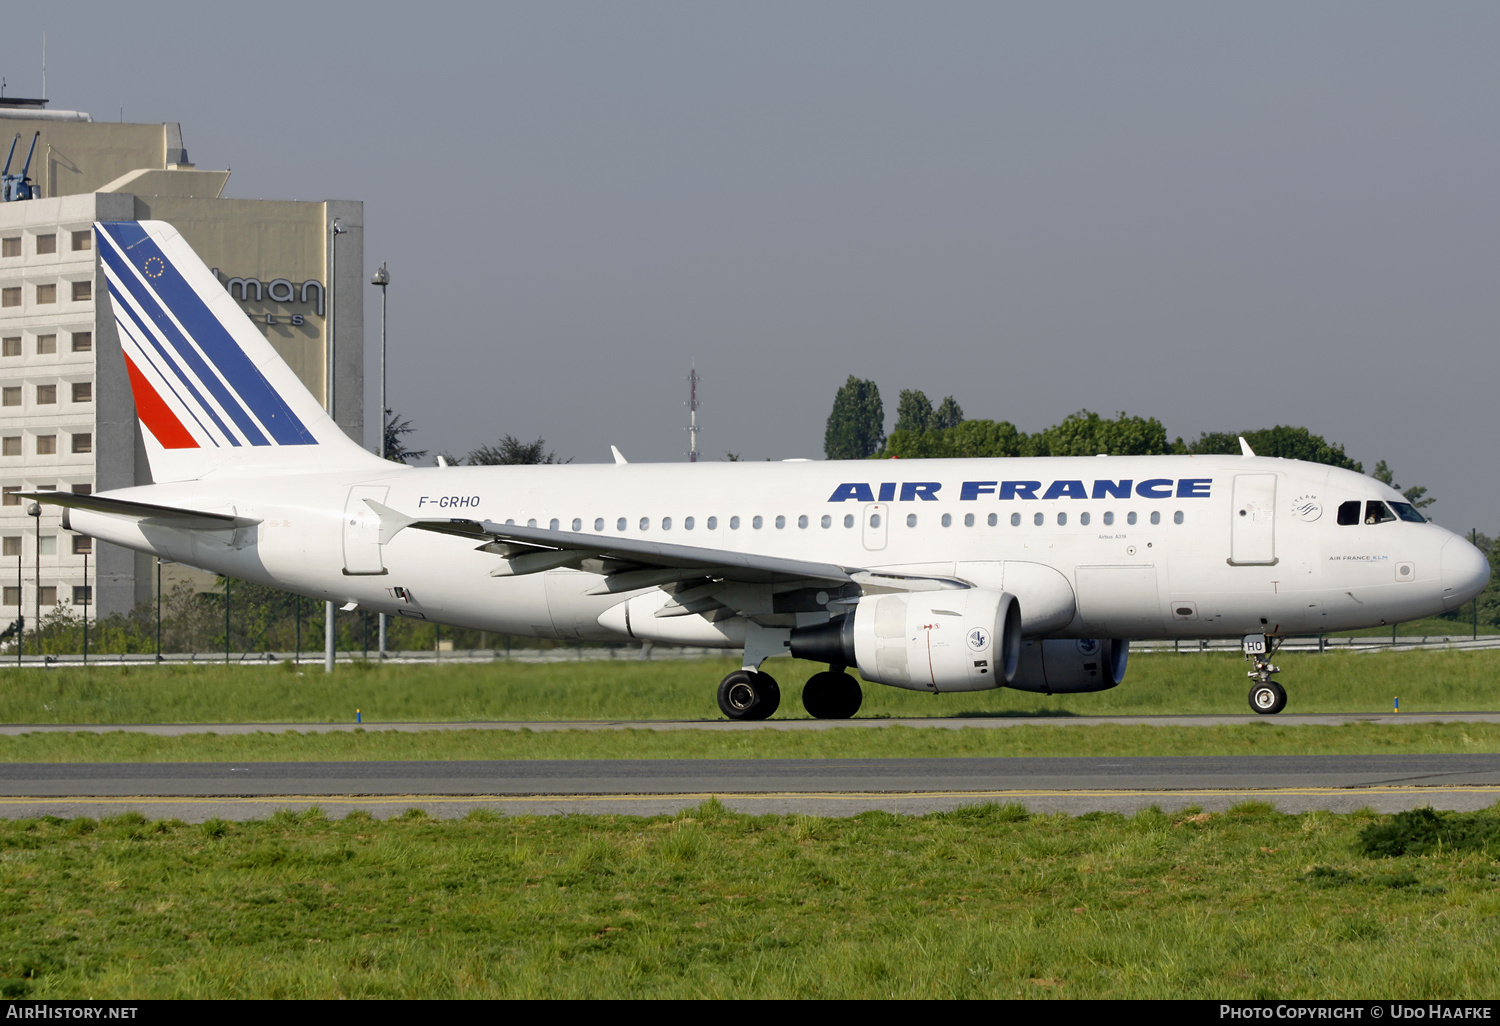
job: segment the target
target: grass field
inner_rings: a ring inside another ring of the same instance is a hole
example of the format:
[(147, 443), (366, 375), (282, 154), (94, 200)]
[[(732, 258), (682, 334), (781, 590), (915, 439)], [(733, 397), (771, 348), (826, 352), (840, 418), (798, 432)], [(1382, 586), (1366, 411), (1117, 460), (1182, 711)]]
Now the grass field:
[(266, 997), (830, 997), (1493, 998), (1500, 955), (1500, 813), (1406, 817), (1398, 824), (1374, 815), (1280, 814), (1254, 803), (1223, 814), (1030, 816), (1019, 806), (990, 806), (913, 818), (873, 812), (845, 819), (737, 815), (711, 802), (679, 817), (521, 817), (434, 821), (418, 811), (382, 822), (283, 813), (263, 822), (190, 826), (129, 815), (107, 820), (0, 822), (0, 996), (37, 998)]
[[(471, 720), (721, 719), (714, 697), (718, 680), (736, 665), (730, 660), (642, 662), (632, 661), (545, 664), (499, 663), (437, 666), (355, 664), (326, 675), (318, 667), (176, 666), (0, 670), (0, 723), (103, 723), (350, 722), (359, 708), (366, 723)], [(1237, 654), (1134, 654), (1124, 685), (1096, 694), (1048, 696), (1008, 690), (934, 696), (876, 685), (866, 686), (861, 716), (883, 717), (1215, 713), (1247, 713), (1245, 663)], [(1403, 712), (1485, 710), (1500, 708), (1500, 650), (1288, 654), (1277, 659), (1290, 695), (1287, 712), (1374, 712), (1390, 710), (1399, 696)], [(799, 689), (818, 664), (776, 658), (765, 665), (782, 684), (781, 717), (804, 717)]]
[(1181, 756), (1486, 753), (1500, 751), (1500, 723), (1369, 724), (1280, 726), (1266, 721), (1255, 724), (1199, 727), (1094, 725), (1086, 726), (1019, 726), (1002, 729), (890, 727), (823, 731), (585, 730), (534, 732), (529, 730), (383, 731), (308, 733), (288, 731), (235, 734), (197, 733), (172, 738), (138, 733), (35, 733), (0, 737), (0, 762), (222, 762), (378, 760), (888, 758), (1047, 756)]

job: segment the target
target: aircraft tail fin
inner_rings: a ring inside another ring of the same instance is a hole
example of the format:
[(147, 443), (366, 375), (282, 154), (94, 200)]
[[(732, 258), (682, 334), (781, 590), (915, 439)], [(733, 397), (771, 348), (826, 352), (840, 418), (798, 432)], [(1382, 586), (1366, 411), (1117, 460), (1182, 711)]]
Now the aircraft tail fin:
[(162, 221), (95, 223), (97, 247), (108, 284), (125, 363), (153, 477), (156, 482), (192, 480), (218, 470), (282, 472), (298, 469), (342, 468), (377, 459), (347, 437), (175, 229)]

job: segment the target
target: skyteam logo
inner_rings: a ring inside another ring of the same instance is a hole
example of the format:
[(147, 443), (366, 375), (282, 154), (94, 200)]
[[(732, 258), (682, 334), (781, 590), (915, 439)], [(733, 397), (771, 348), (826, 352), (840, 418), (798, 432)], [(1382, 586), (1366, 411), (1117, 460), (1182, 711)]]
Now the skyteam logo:
[(138, 416), (143, 426), (163, 449), (317, 444), (316, 438), (283, 400), (206, 302), (220, 291), (215, 284), (206, 296), (188, 280), (137, 222), (110, 222), (97, 225), (98, 249), (109, 288)]
[(976, 653), (984, 651), (989, 647), (991, 638), (989, 632), (982, 627), (975, 627), (966, 634), (966, 640), (969, 648)]

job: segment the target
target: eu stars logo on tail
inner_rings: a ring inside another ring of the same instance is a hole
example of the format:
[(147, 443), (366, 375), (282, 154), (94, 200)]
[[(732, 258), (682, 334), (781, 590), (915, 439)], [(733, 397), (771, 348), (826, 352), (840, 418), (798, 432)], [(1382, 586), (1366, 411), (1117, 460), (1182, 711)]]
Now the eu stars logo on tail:
[(222, 468), (343, 466), (370, 457), (344, 434), (175, 229), (163, 221), (96, 223), (97, 248), (107, 281), (124, 360), (155, 481), (193, 480)]

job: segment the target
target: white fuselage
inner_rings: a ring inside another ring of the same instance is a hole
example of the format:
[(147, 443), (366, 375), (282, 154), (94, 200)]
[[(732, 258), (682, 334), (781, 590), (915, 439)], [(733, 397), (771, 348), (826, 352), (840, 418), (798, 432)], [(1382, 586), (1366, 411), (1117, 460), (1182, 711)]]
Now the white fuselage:
[(627, 635), (731, 647), (744, 639), (696, 615), (627, 624), (618, 610), (635, 593), (587, 595), (603, 578), (586, 570), (560, 569), (520, 576), (490, 576), (505, 557), (477, 549), (475, 540), (405, 529), (381, 545), (378, 520), (365, 498), (413, 517), (467, 519), (631, 538), (963, 580), (982, 585), (1011, 579), (1024, 616), (1028, 602), (1025, 573), (1006, 578), (1006, 566), (1048, 567), (1074, 591), (1075, 615), (1037, 631), (1055, 637), (1194, 638), (1335, 631), (1406, 621), (1452, 609), (1483, 587), (1488, 565), (1469, 543), (1431, 522), (1336, 523), (1335, 510), (1348, 500), (1400, 500), (1399, 494), (1367, 477), (1317, 464), (1256, 457), (1183, 456), (950, 460), (412, 468), (367, 464), (346, 472), (210, 475), (202, 480), (118, 490), (118, 498), (255, 518), (259, 524), (236, 531), (193, 532), (85, 510), (71, 510), (71, 527), (103, 540), (220, 573), (371, 610), (516, 635), (607, 640)]

